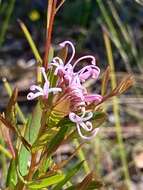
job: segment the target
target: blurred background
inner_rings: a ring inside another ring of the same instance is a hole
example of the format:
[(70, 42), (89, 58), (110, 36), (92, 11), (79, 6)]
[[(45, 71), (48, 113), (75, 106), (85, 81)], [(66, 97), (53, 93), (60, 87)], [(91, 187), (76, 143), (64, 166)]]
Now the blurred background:
[[(107, 189), (115, 190), (126, 189), (125, 180), (130, 180), (132, 190), (143, 190), (143, 110), (143, 21), (143, 0), (67, 0), (58, 13), (55, 20), (52, 42), (56, 51), (58, 51), (58, 43), (67, 40), (71, 40), (76, 46), (77, 57), (88, 54), (94, 55), (101, 70), (101, 77), (108, 65), (115, 67), (115, 77), (118, 83), (126, 74), (131, 74), (134, 78), (134, 86), (121, 96), (110, 101), (104, 106), (108, 113), (108, 121), (103, 125), (97, 138), (89, 144), (84, 147), (85, 158), (87, 158), (88, 166), (94, 170), (99, 178), (102, 178), (106, 185)], [(33, 65), (35, 61), (31, 50), (18, 23), (18, 19), (22, 20), (26, 25), (30, 32), (41, 54), (43, 54), (44, 50), (46, 12), (47, 0), (23, 0), (0, 0), (0, 78), (6, 77), (13, 86), (18, 86), (19, 90), (19, 102), (26, 114), (32, 107), (31, 103), (27, 102), (26, 97), (30, 84), (35, 80), (34, 73), (35, 66), (27, 67), (27, 65)], [(0, 84), (0, 110), (3, 111), (8, 100), (8, 96), (3, 87), (1, 79)], [(99, 80), (95, 85), (95, 81), (88, 81), (89, 88), (93, 92), (100, 92), (101, 81)], [(71, 147), (64, 147), (59, 156), (63, 157), (70, 153)], [(111, 45), (111, 49), (107, 48)], [(111, 61), (113, 55), (113, 60)]]

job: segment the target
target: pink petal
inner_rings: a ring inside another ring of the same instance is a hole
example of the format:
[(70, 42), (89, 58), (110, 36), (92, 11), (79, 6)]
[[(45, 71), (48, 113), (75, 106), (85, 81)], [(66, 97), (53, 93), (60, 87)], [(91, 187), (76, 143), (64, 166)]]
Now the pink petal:
[(100, 71), (100, 70), (97, 66), (89, 65), (91, 66), (87, 66), (82, 69), (78, 72), (80, 80), (82, 81), (80, 82), (83, 82), (91, 77), (95, 79), (97, 79), (99, 75)]
[(102, 101), (102, 96), (97, 94), (93, 95), (95, 94), (91, 95), (84, 95), (85, 99), (85, 100), (88, 104), (89, 101), (89, 103), (94, 102), (98, 102)]

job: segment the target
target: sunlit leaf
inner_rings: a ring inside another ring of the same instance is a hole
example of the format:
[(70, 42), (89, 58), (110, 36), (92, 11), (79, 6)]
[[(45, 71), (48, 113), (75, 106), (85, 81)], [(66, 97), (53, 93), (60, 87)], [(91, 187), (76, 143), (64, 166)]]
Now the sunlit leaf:
[(33, 189), (42, 189), (42, 188), (50, 186), (58, 183), (63, 180), (65, 176), (62, 174), (56, 174), (58, 175), (51, 176), (47, 178), (42, 179), (34, 181), (28, 183), (28, 188)]
[(70, 107), (69, 108), (70, 104), (69, 101), (67, 99), (63, 99), (63, 100), (56, 104), (53, 109), (50, 115), (49, 114), (48, 122), (48, 126), (52, 127), (57, 125), (61, 119), (68, 115)]
[(27, 40), (31, 48), (36, 59), (38, 63), (42, 63), (42, 59), (36, 46), (31, 36), (31, 35), (26, 26), (23, 22), (19, 20), (19, 25), (20, 23), (21, 29), (22, 29)]
[(39, 139), (36, 139), (36, 140), (32, 146), (32, 152), (34, 152), (41, 149), (50, 142), (51, 138), (57, 133), (57, 129), (53, 128), (49, 128), (47, 127), (42, 135), (37, 138)]

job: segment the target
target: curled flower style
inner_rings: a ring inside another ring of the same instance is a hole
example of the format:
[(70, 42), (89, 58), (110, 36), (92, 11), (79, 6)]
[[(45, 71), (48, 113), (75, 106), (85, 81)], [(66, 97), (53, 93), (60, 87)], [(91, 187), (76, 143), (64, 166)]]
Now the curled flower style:
[(41, 69), (41, 71), (43, 76), (45, 80), (45, 82), (43, 88), (39, 87), (41, 86), (33, 85), (31, 86), (30, 89), (32, 92), (28, 93), (27, 98), (28, 100), (32, 100), (40, 96), (42, 96), (45, 98), (43, 99), (48, 99), (48, 94), (52, 92), (55, 93), (60, 92), (63, 90), (60, 88), (50, 88), (49, 86), (50, 84), (47, 78), (45, 70), (42, 66)]
[[(99, 128), (97, 128), (93, 129), (93, 125), (92, 124), (89, 120), (93, 117), (93, 113), (92, 112), (88, 112), (86, 117), (84, 112), (82, 115), (83, 116), (79, 116), (72, 112), (69, 115), (70, 120), (75, 123), (76, 123), (77, 130), (79, 135), (80, 135), (80, 137), (86, 140), (89, 140), (95, 137), (99, 130)], [(87, 136), (83, 135), (81, 129), (84, 130), (89, 133), (90, 131), (91, 135), (89, 136)]]
[[(55, 66), (56, 66), (55, 75), (58, 75), (59, 77), (63, 77), (63, 80), (66, 80), (66, 83), (69, 75), (72, 76), (78, 75), (80, 80), (80, 82), (86, 82), (84, 81), (90, 78), (92, 78), (97, 79), (99, 75), (100, 71), (100, 70), (96, 65), (96, 61), (94, 56), (90, 55), (84, 56), (78, 59), (76, 62), (72, 63), (75, 55), (75, 48), (71, 41), (65, 41), (59, 44), (61, 45), (59, 46), (63, 47), (67, 46), (71, 47), (72, 51), (72, 54), (69, 60), (68, 60), (65, 65), (62, 60), (58, 57), (55, 57), (52, 62), (51, 64)], [(78, 63), (82, 61), (86, 61), (87, 59), (91, 59), (91, 61), (90, 65), (85, 66), (84, 68), (77, 72), (74, 72), (74, 69)]]

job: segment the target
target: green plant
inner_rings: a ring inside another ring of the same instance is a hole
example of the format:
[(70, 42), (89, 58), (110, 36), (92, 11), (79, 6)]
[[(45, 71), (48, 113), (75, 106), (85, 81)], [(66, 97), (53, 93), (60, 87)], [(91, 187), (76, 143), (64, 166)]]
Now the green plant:
[[(0, 129), (4, 140), (1, 141), (0, 151), (2, 152), (2, 162), (4, 175), (2, 180), (4, 189), (17, 189), (21, 190), (28, 189), (45, 189), (59, 190), (63, 189), (68, 190), (72, 189), (87, 190), (98, 189), (103, 186), (103, 181), (96, 178), (95, 173), (91, 171), (85, 159), (84, 153), (82, 150), (83, 145), (89, 140), (95, 137), (101, 125), (105, 120), (107, 116), (100, 105), (113, 96), (119, 95), (132, 85), (132, 79), (129, 77), (113, 88), (111, 92), (107, 91), (107, 83), (109, 80), (109, 76), (107, 70), (103, 76), (102, 88), (103, 96), (96, 94), (89, 94), (86, 88), (82, 85), (87, 79), (92, 78), (97, 79), (100, 72), (100, 69), (96, 66), (94, 57), (90, 55), (84, 56), (73, 62), (73, 58), (75, 54), (75, 49), (73, 45), (70, 41), (65, 41), (60, 44), (61, 49), (58, 55), (54, 57), (54, 50), (51, 44), (51, 38), (54, 20), (56, 13), (64, 2), (63, 0), (57, 5), (57, 0), (49, 0), (48, 3), (46, 36), (45, 43), (45, 51), (44, 58), (42, 58), (27, 28), (22, 21), (19, 21), (21, 27), (30, 45), (37, 62), (36, 68), (38, 73), (37, 78), (37, 84), (30, 87), (30, 91), (27, 96), (28, 101), (37, 98), (36, 106), (34, 107), (33, 112), (26, 117), (21, 110), (17, 102), (18, 92), (17, 87), (13, 90), (5, 78), (3, 81), (5, 88), (10, 97), (10, 99), (4, 113), (1, 113), (0, 118)], [(72, 154), (66, 159), (58, 162), (53, 158), (54, 154), (60, 146), (66, 143), (74, 143), (76, 147)], [(85, 178), (76, 184), (72, 179), (82, 168), (83, 166), (86, 174)], [(84, 67), (80, 71), (75, 71), (74, 68), (80, 61), (86, 61), (91, 59), (91, 64)], [(77, 153), (79, 161), (69, 168), (70, 162)], [(69, 60), (67, 56), (69, 46), (72, 50), (72, 55)], [(10, 163), (8, 168), (8, 166), (6, 158), (8, 158)]]

